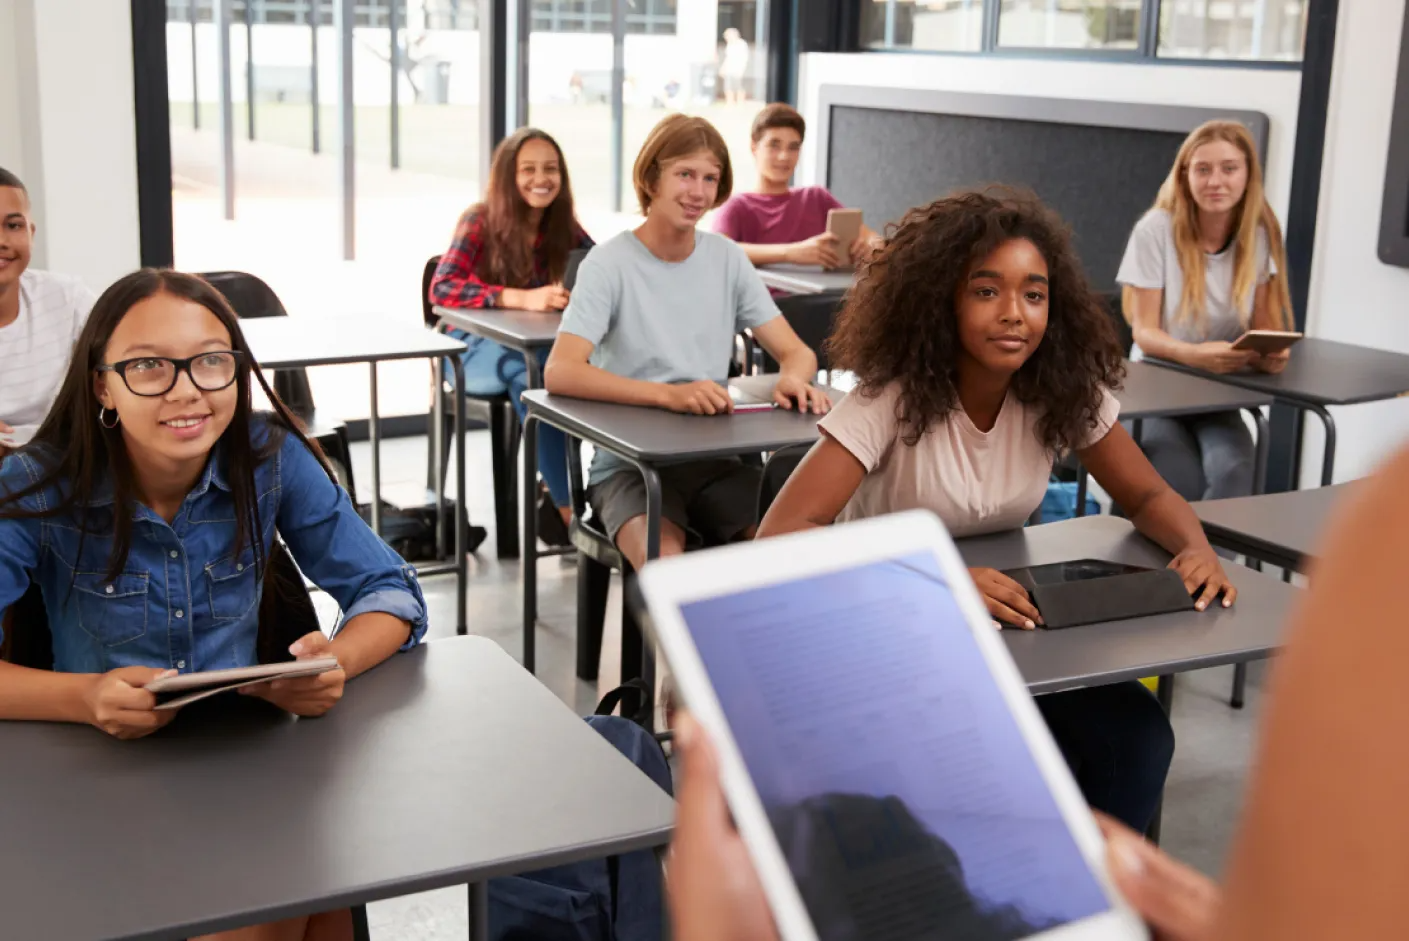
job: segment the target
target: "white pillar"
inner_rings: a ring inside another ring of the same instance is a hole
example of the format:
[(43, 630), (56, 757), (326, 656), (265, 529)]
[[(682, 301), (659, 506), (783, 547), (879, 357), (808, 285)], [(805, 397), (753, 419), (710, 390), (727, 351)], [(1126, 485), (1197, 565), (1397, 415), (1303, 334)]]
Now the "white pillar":
[(20, 176), (29, 190), (38, 228), (33, 265), (79, 276), (97, 292), (138, 266), (140, 258), (130, 4), (107, 0), (0, 0), (0, 165)]

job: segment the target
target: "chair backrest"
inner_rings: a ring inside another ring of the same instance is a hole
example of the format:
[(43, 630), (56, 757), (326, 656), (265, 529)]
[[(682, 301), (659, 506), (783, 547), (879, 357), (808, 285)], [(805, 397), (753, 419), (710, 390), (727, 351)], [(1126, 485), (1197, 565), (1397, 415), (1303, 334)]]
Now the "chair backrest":
[(1132, 327), (1127, 321), (1123, 311), (1122, 291), (1114, 291), (1098, 295), (1106, 308), (1116, 332), (1123, 353), (1128, 357), (1132, 351), (1134, 343)]
[(420, 298), (423, 311), (423, 322), (427, 327), (434, 328), (438, 319), (434, 313), (433, 306), (430, 296), (430, 288), (442, 256), (437, 254), (429, 258), (423, 269)]
[[(819, 369), (826, 370), (830, 368), (826, 351), (826, 342), (829, 338), (844, 300), (842, 295), (828, 293), (815, 295), (790, 295), (778, 299), (777, 304), (782, 315), (802, 341), (817, 354)], [(765, 372), (776, 372), (780, 367), (765, 351), (763, 355)]]
[(807, 444), (800, 444), (787, 447), (771, 454), (765, 464), (759, 487), (757, 509), (758, 520), (762, 521), (782, 487), (813, 445)]
[(579, 268), (582, 262), (591, 250), (592, 249), (574, 249), (569, 254), (563, 281), (564, 288), (570, 291), (574, 288)]
[[(287, 311), (277, 295), (266, 282), (254, 275), (238, 271), (201, 272), (200, 276), (225, 297), (238, 317), (245, 319), (288, 316)], [(287, 368), (273, 371), (273, 390), (293, 413), (306, 421), (314, 413), (315, 405), (306, 370), (302, 368)]]
[[(320, 627), (317, 614), (300, 571), (282, 542), (275, 538), (269, 555), (259, 607), (256, 652), (259, 663), (275, 663), (293, 660), (288, 647), (295, 641)], [(37, 584), (32, 584), (23, 596), (4, 613), (4, 638), (0, 645), (0, 659), (15, 665), (44, 670), (53, 670), (53, 644), (43, 597)]]

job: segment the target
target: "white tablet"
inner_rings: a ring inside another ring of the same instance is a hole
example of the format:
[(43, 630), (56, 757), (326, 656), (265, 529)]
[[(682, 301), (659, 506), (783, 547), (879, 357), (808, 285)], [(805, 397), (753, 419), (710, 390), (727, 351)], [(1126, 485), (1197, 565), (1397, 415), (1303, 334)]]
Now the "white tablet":
[(651, 623), (685, 703), (718, 746), (723, 784), (741, 835), (749, 847), (784, 941), (884, 941), (925, 937), (1004, 941), (1128, 941), (1149, 937), (1138, 917), (1119, 899), (1104, 870), (1104, 844), (1097, 827), (943, 526), (930, 513), (913, 512), (650, 562), (638, 580)]

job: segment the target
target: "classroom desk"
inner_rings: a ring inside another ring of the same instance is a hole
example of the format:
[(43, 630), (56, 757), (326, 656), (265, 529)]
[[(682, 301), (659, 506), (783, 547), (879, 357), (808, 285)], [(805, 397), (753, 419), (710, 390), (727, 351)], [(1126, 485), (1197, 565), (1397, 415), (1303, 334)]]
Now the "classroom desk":
[[(1139, 441), (1139, 423), (1145, 418), (1172, 417), (1245, 410), (1253, 417), (1257, 430), (1254, 488), (1259, 493), (1264, 482), (1268, 445), (1267, 421), (1261, 410), (1274, 400), (1268, 394), (1219, 383), (1198, 376), (1156, 367), (1145, 362), (1126, 362), (1127, 371), (1123, 387), (1115, 394), (1120, 406), (1120, 419), (1135, 422), (1134, 438)], [(1079, 466), (1076, 511), (1078, 516), (1085, 514), (1087, 470)]]
[(1409, 392), (1409, 355), (1315, 338), (1304, 338), (1292, 348), (1290, 362), (1280, 375), (1269, 375), (1250, 371), (1223, 375), (1208, 373), (1168, 361), (1150, 359), (1151, 364), (1197, 375), (1213, 381), (1270, 395), (1277, 401), (1314, 414), (1321, 420), (1325, 431), (1321, 484), (1324, 488), (1332, 483), (1337, 440), (1335, 423), (1327, 408), (1391, 399)]
[[(647, 495), (647, 559), (659, 556), (662, 494), (658, 465), (779, 450), (786, 447), (816, 442), (818, 416), (785, 410), (713, 416), (697, 416), (647, 408), (550, 395), (544, 390), (529, 390), (522, 397), (527, 409), (523, 432), (524, 466), (536, 466), (538, 425), (545, 422), (569, 435), (615, 454), (637, 468), (644, 478)], [(535, 503), (528, 488), (533, 479), (528, 475), (522, 505), (525, 536), (523, 626), (525, 667), (534, 671), (537, 616), (536, 560), (542, 554), (537, 547)]]
[(1312, 489), (1246, 497), (1196, 502), (1192, 505), (1213, 545), (1291, 571), (1302, 571), (1307, 560), (1313, 558), (1334, 508), (1342, 503), (1359, 484), (1352, 483)]
[(675, 817), (671, 799), (490, 640), (469, 637), (438, 640), (391, 660), (349, 684), (347, 697), (324, 718), (300, 721), (250, 700), (185, 714), (152, 738), (122, 743), (86, 726), (0, 722), (5, 771), (0, 780), (0, 903), (5, 937), (57, 941), (179, 938), (460, 884), (471, 884), (471, 939), (486, 939), (484, 880), (550, 866), (664, 845)]
[[(1205, 612), (1182, 612), (1055, 630), (1003, 630), (1004, 640), (1029, 688), (1036, 694), (1092, 686), (1266, 658), (1280, 646), (1288, 613), (1301, 589), (1242, 566), (1227, 563), (1226, 568), (1239, 593), (1235, 606), (1226, 610), (1218, 603)], [(1151, 567), (1165, 567), (1171, 555), (1138, 534), (1128, 520), (1102, 515), (1062, 521), (992, 535), (959, 540), (956, 545), (968, 566), (1001, 569), (1090, 558)]]
[(523, 354), (528, 369), (528, 389), (543, 388), (541, 371), (536, 355), (539, 351), (552, 348), (563, 316), (558, 312), (541, 312), (506, 309), (460, 309), (437, 306), (432, 309), (442, 324), (452, 326), (476, 336), (487, 338)]
[[(463, 365), (458, 354), (466, 348), (462, 342), (419, 326), (408, 325), (374, 317), (340, 318), (313, 321), (282, 317), (241, 320), (241, 329), (260, 368), (271, 369), (367, 363), (370, 375), (369, 430), (372, 481), (371, 526), (381, 535), (381, 447), (377, 365), (381, 361), (429, 358), (437, 387), (443, 362), (449, 361), (456, 374), (457, 388), (463, 386)], [(466, 634), (467, 554), (463, 521), (466, 495), (463, 405), (457, 396), (454, 402), (457, 507), (454, 546), (455, 560), (451, 563), (416, 567), (420, 576), (454, 572), (457, 582), (457, 634)], [(438, 461), (434, 466), (438, 521), (443, 519), (444, 483)], [(442, 398), (433, 396), (437, 428), (442, 427)]]
[(761, 279), (769, 288), (792, 294), (844, 293), (851, 288), (855, 280), (855, 271), (850, 269), (827, 271), (817, 266), (808, 266), (792, 264), (775, 264), (756, 268)]

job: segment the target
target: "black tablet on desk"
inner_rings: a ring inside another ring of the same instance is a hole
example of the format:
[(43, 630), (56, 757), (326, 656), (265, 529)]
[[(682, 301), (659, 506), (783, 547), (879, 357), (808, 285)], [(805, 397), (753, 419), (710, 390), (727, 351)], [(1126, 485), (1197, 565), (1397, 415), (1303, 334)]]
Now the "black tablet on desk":
[(1005, 573), (1024, 587), (1042, 616), (1044, 628), (1054, 629), (1194, 609), (1194, 602), (1177, 573), (1168, 569), (1152, 569), (1095, 559), (1082, 559), (1065, 562), (1045, 564), (1009, 570)]

